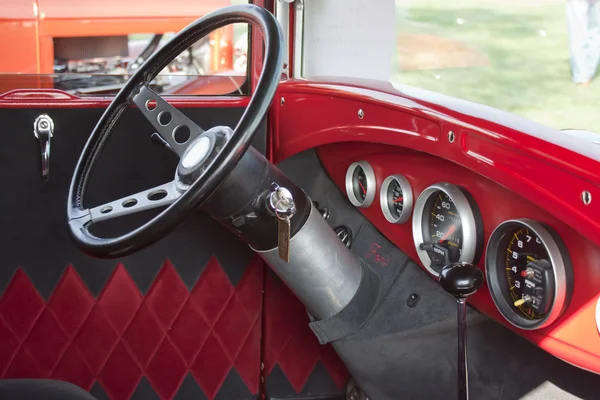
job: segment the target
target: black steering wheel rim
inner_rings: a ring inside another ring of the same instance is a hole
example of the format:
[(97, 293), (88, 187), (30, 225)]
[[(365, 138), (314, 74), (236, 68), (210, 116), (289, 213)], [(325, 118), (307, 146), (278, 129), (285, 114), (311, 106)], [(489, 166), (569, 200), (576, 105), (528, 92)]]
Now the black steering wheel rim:
[[(170, 42), (156, 52), (134, 73), (103, 114), (84, 147), (74, 172), (69, 191), (67, 205), (68, 229), (75, 244), (86, 253), (103, 258), (121, 257), (141, 249), (159, 240), (183, 222), (188, 213), (207, 199), (232, 170), (249, 147), (256, 132), (272, 101), (280, 79), (283, 62), (283, 34), (274, 16), (263, 8), (249, 4), (231, 6), (212, 12), (189, 25), (172, 38)], [(123, 235), (113, 238), (99, 238), (89, 232), (91, 221), (90, 210), (84, 208), (83, 203), (93, 167), (121, 117), (131, 105), (133, 97), (179, 54), (195, 42), (214, 30), (232, 23), (248, 23), (260, 30), (264, 38), (265, 50), (262, 72), (248, 105), (227, 143), (206, 170), (182, 195), (163, 211), (145, 224)]]

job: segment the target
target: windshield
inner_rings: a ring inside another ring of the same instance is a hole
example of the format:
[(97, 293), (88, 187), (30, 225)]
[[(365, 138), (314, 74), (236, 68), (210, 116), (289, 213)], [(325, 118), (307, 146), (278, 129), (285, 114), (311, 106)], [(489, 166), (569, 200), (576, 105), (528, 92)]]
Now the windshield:
[(490, 106), (517, 114), (558, 129), (580, 129), (600, 132), (600, 80), (597, 69), (600, 58), (600, 0), (460, 0), (456, 1), (436, 0), (396, 0), (397, 24), (397, 55), (392, 62), (392, 81), (428, 89)]
[[(4, 56), (0, 62), (0, 93), (15, 89), (50, 88), (59, 89), (73, 95), (82, 96), (115, 94), (146, 59), (163, 46), (180, 30), (199, 17), (221, 7), (245, 2), (242, 0), (208, 0), (197, 4), (184, 0), (171, 0), (167, 11), (159, 0), (133, 0), (125, 3), (115, 0), (104, 0), (102, 4), (65, 0), (39, 0), (33, 9), (29, 3), (18, 0), (7, 0), (9, 4), (0, 9), (0, 52)], [(152, 89), (163, 94), (244, 94), (247, 73), (248, 29), (247, 24), (236, 24), (221, 28), (190, 46), (168, 65), (151, 83)]]

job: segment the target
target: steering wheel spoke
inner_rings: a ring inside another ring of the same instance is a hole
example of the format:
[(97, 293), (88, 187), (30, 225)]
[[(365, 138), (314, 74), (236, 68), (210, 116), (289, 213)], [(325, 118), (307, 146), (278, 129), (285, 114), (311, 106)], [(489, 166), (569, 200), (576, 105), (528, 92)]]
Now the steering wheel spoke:
[(133, 101), (142, 113), (156, 129), (158, 134), (168, 145), (173, 151), (181, 157), (189, 144), (205, 131), (180, 111), (168, 103), (155, 92), (147, 86), (143, 85), (138, 94), (133, 97)]
[(160, 207), (170, 205), (181, 196), (182, 192), (177, 189), (174, 181), (168, 183), (101, 205), (90, 209), (89, 216), (91, 223), (95, 223), (105, 220), (117, 218), (126, 215)]

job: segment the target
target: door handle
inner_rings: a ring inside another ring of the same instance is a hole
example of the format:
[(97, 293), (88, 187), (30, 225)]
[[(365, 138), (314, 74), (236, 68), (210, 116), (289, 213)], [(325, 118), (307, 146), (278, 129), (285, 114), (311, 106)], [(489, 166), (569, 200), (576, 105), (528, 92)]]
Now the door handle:
[(49, 181), (49, 168), (50, 158), (51, 138), (53, 137), (54, 129), (54, 121), (46, 114), (41, 114), (34, 120), (34, 136), (39, 140), (41, 153), (41, 159), (42, 181)]

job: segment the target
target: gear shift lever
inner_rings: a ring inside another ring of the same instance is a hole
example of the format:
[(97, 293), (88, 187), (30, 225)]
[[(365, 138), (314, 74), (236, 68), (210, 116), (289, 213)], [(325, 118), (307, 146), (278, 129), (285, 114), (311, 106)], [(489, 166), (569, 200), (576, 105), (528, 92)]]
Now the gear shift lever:
[(483, 282), (483, 273), (471, 264), (463, 263), (450, 263), (441, 270), (439, 277), (439, 281), (443, 289), (454, 296), (457, 300), (458, 312), (458, 400), (465, 400), (469, 399), (468, 392), (467, 346), (466, 319), (466, 307), (467, 297), (476, 292), (481, 286)]

